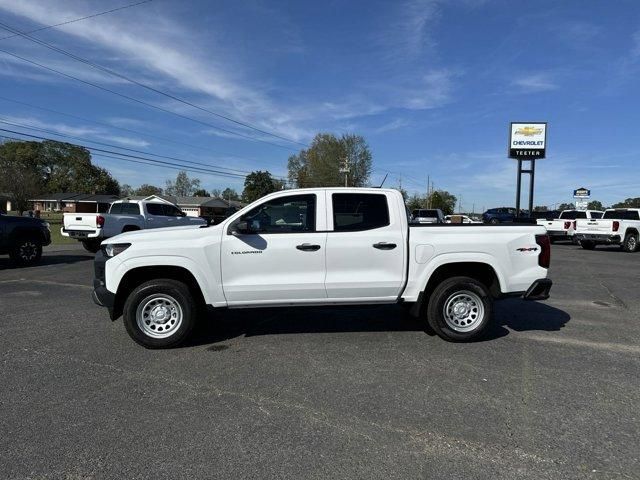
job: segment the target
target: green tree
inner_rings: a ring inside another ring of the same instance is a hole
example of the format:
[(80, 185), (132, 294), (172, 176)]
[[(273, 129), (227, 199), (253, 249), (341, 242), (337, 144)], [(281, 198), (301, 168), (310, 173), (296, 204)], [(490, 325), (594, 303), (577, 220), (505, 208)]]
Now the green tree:
[(326, 186), (343, 186), (345, 182), (345, 174), (342, 170), (346, 165), (349, 170), (346, 174), (348, 186), (364, 186), (368, 184), (372, 166), (372, 155), (369, 147), (363, 137), (351, 134), (346, 134), (339, 138), (332, 134), (325, 133), (316, 135), (309, 148), (289, 157), (288, 162), (288, 174), (291, 182), (301, 188), (305, 187)]
[(41, 162), (40, 147), (38, 142), (12, 142), (4, 142), (0, 147), (0, 191), (7, 192), (13, 196), (16, 204), (15, 208), (20, 214), (29, 208), (28, 200), (42, 192), (45, 179), (45, 169)]
[(211, 197), (213, 197), (217, 198), (221, 196), (221, 190), (219, 189), (212, 189), (210, 193)]
[(220, 198), (227, 200), (235, 201), (239, 201), (240, 199), (240, 195), (233, 189), (229, 187), (226, 187), (220, 194)]
[(204, 189), (199, 189), (194, 191), (193, 196), (200, 197), (208, 197), (210, 196), (208, 192)]
[(135, 195), (135, 189), (128, 184), (122, 184), (120, 188), (120, 195), (123, 197), (130, 197), (134, 195)]
[(587, 209), (592, 210), (604, 210), (604, 206), (603, 205), (600, 201), (594, 200), (593, 200), (589, 202), (587, 206)]
[(454, 213), (455, 208), (457, 200), (456, 196), (455, 196), (448, 192), (443, 190), (434, 190), (428, 198), (427, 203), (430, 208), (436, 209), (440, 209), (446, 215), (450, 215)]
[(162, 188), (158, 187), (148, 184), (142, 184), (139, 188), (135, 190), (135, 195), (147, 197), (153, 195), (161, 195), (163, 192)]
[(572, 203), (562, 203), (558, 206), (558, 210), (562, 211), (565, 210), (575, 210), (575, 205)]
[(546, 212), (548, 211), (548, 207), (546, 206), (535, 206), (534, 209), (535, 212)]
[(200, 188), (200, 180), (196, 178), (190, 178), (185, 171), (180, 171), (177, 175), (175, 182), (168, 180), (166, 182), (165, 194), (180, 197), (186, 197), (193, 196), (194, 192)]
[(628, 198), (623, 201), (612, 205), (612, 208), (640, 208), (640, 197), (636, 197), (634, 198)]
[(275, 180), (268, 171), (253, 171), (245, 178), (244, 189), (242, 195), (243, 202), (250, 203), (268, 194), (281, 189), (282, 183)]
[(417, 194), (414, 194), (406, 200), (406, 204), (407, 208), (411, 211), (418, 209), (424, 208), (426, 205), (426, 198)]

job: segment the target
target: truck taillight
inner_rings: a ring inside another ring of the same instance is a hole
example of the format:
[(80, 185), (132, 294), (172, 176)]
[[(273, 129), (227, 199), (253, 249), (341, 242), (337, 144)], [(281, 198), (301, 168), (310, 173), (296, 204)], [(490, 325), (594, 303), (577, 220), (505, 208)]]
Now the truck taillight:
[(620, 227), (619, 221), (613, 221), (612, 224), (612, 228), (613, 232), (617, 232), (619, 229), (619, 225)]
[(567, 221), (565, 221), (564, 224), (564, 229), (567, 230), (571, 227), (571, 222)]
[(539, 266), (545, 268), (549, 268), (550, 264), (551, 249), (550, 244), (549, 236), (545, 234), (546, 235), (535, 235), (537, 245), (539, 245), (541, 249), (541, 253), (539, 254), (538, 259)]
[(105, 218), (103, 216), (99, 215), (97, 216), (96, 217), (96, 227), (103, 227), (105, 222)]

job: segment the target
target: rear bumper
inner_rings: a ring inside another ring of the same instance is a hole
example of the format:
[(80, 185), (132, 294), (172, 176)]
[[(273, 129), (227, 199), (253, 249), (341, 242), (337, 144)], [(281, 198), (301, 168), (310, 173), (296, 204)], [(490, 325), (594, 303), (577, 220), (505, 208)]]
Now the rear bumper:
[(72, 238), (80, 240), (87, 239), (92, 239), (97, 238), (101, 236), (102, 232), (101, 230), (79, 230), (67, 229), (63, 226), (61, 229), (61, 235)]
[(617, 244), (621, 243), (621, 239), (620, 235), (603, 234), (581, 233), (577, 233), (573, 236), (579, 241), (585, 240), (586, 241), (592, 241), (597, 243), (610, 244)]
[(547, 230), (547, 234), (551, 237), (565, 237), (569, 235), (567, 231), (563, 230)]
[(552, 280), (545, 278), (543, 279), (539, 279), (533, 282), (533, 283), (525, 293), (522, 297), (526, 300), (545, 300), (549, 298), (550, 294), (550, 290), (552, 286)]

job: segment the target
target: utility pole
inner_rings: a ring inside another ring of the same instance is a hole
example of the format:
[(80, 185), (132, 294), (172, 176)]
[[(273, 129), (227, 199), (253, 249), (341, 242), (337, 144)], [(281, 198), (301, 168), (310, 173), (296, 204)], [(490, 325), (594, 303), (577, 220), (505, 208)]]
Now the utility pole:
[(427, 203), (426, 208), (430, 208), (430, 175), (428, 175), (427, 182)]
[(347, 155), (344, 159), (340, 169), (340, 173), (344, 173), (345, 177), (345, 182), (344, 186), (348, 188), (348, 175), (350, 171), (350, 164), (348, 156)]

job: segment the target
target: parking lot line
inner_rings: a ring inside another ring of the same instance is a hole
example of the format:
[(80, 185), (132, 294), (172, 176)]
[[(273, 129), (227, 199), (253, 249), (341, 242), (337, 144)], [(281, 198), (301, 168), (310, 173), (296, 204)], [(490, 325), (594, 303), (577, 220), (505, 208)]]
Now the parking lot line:
[(22, 283), (20, 282), (29, 283), (33, 283), (47, 285), (55, 285), (64, 286), (85, 288), (89, 289), (93, 289), (93, 287), (89, 285), (64, 282), (58, 282), (45, 280), (41, 280), (20, 278), (21, 279), (1, 280), (0, 284), (9, 283)]
[(527, 339), (542, 342), (580, 347), (592, 348), (600, 350), (605, 350), (613, 352), (640, 355), (640, 347), (638, 346), (607, 342), (596, 342), (567, 337), (562, 337), (557, 335), (551, 336), (547, 336), (539, 334), (526, 332), (518, 332), (510, 328), (508, 329), (516, 334), (513, 338), (522, 339)]

